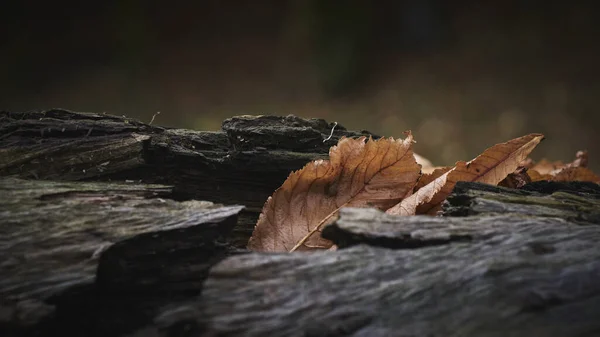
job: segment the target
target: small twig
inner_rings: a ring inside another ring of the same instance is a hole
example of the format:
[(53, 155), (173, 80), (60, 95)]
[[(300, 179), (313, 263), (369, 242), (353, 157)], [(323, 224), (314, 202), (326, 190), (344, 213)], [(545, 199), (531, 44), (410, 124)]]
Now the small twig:
[(155, 119), (156, 116), (160, 114), (160, 111), (157, 111), (152, 117), (150, 123), (149, 121), (149, 125), (151, 125)]
[(334, 122), (334, 126), (332, 127), (330, 135), (325, 139), (322, 141), (325, 142), (331, 139), (333, 135), (333, 134), (335, 127), (339, 124), (336, 122)]

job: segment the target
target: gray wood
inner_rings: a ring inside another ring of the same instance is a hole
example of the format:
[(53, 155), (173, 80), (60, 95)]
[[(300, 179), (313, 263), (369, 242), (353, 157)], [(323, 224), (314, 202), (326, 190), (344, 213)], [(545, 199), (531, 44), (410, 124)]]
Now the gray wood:
[[(453, 192), (447, 199), (443, 208), (445, 217), (416, 216), (404, 218), (399, 227), (397, 217), (372, 210), (345, 208), (341, 210), (342, 217), (333, 224), (324, 228), (322, 235), (329, 240), (335, 238), (341, 248), (360, 243), (392, 248), (414, 248), (460, 241), (468, 241), (483, 236), (487, 236), (489, 231), (497, 226), (505, 226), (504, 214), (521, 214), (524, 219), (532, 215), (535, 222), (538, 217), (549, 217), (567, 220), (573, 223), (600, 225), (600, 184), (574, 182), (568, 183), (543, 182), (530, 184), (526, 189), (517, 190), (477, 183), (459, 182)], [(488, 217), (475, 217), (471, 215), (495, 215)]]
[(371, 134), (366, 131), (354, 132), (320, 119), (304, 119), (293, 116), (238, 116), (225, 120), (220, 131), (197, 131), (159, 127), (128, 118), (105, 114), (83, 113), (55, 109), (44, 111), (18, 112), (0, 112), (0, 175), (15, 175), (26, 179), (129, 181), (172, 185), (174, 198), (209, 200), (220, 203), (246, 205), (233, 235), (235, 244), (240, 247), (245, 246), (265, 201), (283, 182), (290, 172), (301, 168), (310, 160), (327, 158), (329, 148), (343, 136), (354, 137)]
[[(416, 232), (426, 233), (425, 238), (447, 237), (452, 233), (472, 236), (472, 240), (464, 242), (449, 240), (445, 245), (412, 249), (386, 249), (362, 244), (332, 252), (285, 254), (250, 254), (226, 259), (211, 270), (202, 295), (196, 305), (196, 319), (204, 325), (206, 335), (223, 336), (494, 336), (597, 336), (600, 330), (600, 227), (579, 225), (562, 219), (521, 215), (485, 216), (451, 219), (438, 218), (390, 217), (373, 210), (351, 209), (342, 213), (339, 226), (349, 228), (361, 222), (370, 229), (359, 230), (398, 241), (398, 248), (406, 241), (406, 235), (417, 236)], [(337, 243), (338, 236), (332, 232), (329, 237)]]
[(578, 223), (591, 223), (600, 224), (600, 185), (587, 182), (547, 182), (543, 181), (529, 184), (523, 189), (517, 190), (477, 183), (459, 182), (452, 193), (447, 199), (443, 208), (444, 215), (451, 216), (462, 216), (484, 214), (499, 214), (514, 213), (551, 217), (556, 217), (569, 220)]
[(442, 217), (393, 217), (371, 209), (342, 209), (341, 218), (322, 231), (341, 248), (337, 251), (284, 254), (249, 253), (243, 249), (264, 201), (290, 173), (312, 159), (323, 158), (341, 136), (358, 136), (369, 133), (348, 131), (337, 125), (330, 140), (326, 140), (334, 125), (322, 120), (267, 116), (243, 116), (227, 119), (219, 131), (197, 131), (157, 127), (124, 117), (51, 110), (40, 112), (0, 113), (0, 336), (15, 336), (391, 336), (596, 336), (600, 334), (600, 191), (599, 184), (534, 182), (518, 190), (473, 183), (459, 183), (444, 205)]
[[(225, 245), (215, 246), (214, 242), (227, 234), (236, 223), (237, 214), (244, 206), (224, 206), (205, 201), (175, 201), (171, 199), (171, 188), (163, 185), (84, 182), (59, 182), (26, 180), (0, 177), (0, 278), (0, 312), (5, 312), (5, 317), (0, 316), (0, 324), (7, 321), (25, 325), (34, 324), (54, 312), (53, 300), (69, 290), (95, 284), (100, 259), (99, 279), (101, 288), (131, 288), (131, 282), (144, 278), (144, 284), (156, 291), (162, 290), (177, 291), (193, 289), (198, 292), (210, 266), (234, 251)], [(148, 262), (135, 254), (142, 255), (153, 255), (157, 261)], [(132, 270), (137, 270), (135, 276), (131, 276)], [(159, 264), (160, 260), (171, 263)]]

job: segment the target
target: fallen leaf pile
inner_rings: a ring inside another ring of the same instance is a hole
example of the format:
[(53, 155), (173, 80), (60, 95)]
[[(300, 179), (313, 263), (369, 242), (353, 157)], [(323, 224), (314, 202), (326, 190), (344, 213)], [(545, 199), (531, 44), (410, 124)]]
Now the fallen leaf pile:
[(580, 151), (576, 153), (576, 158), (572, 163), (564, 164), (560, 161), (554, 162), (550, 162), (546, 160), (542, 160), (537, 163), (527, 163), (523, 166), (527, 167), (527, 173), (532, 181), (548, 180), (551, 181), (589, 181), (597, 183), (600, 183), (600, 177), (594, 174), (591, 170), (587, 168), (588, 160), (588, 156), (586, 151)]
[(374, 207), (395, 215), (436, 214), (441, 208), (442, 203), (451, 192), (458, 181), (471, 181), (517, 188), (529, 182), (542, 180), (565, 181), (588, 181), (600, 183), (600, 178), (587, 168), (588, 157), (586, 152), (580, 151), (573, 162), (566, 164), (544, 160), (535, 163), (527, 156), (545, 137), (540, 134), (531, 134), (492, 146), (469, 162), (459, 161), (452, 167), (435, 167), (426, 159), (412, 152), (413, 136), (407, 131), (405, 140), (389, 138), (374, 140), (363, 137), (357, 139), (343, 138), (329, 151), (329, 160), (317, 160), (309, 163), (302, 169), (291, 173), (284, 183), (266, 202), (248, 244), (248, 248), (255, 251), (281, 252), (300, 250), (332, 249), (333, 243), (320, 237), (321, 229), (328, 223), (334, 221), (341, 207)]
[(517, 169), (527, 156), (544, 137), (540, 134), (532, 134), (499, 144), (485, 150), (481, 155), (468, 162), (460, 161), (453, 168), (436, 170), (431, 175), (440, 175), (419, 189), (415, 193), (387, 211), (388, 214), (406, 215), (421, 214), (434, 214), (441, 209), (441, 204), (452, 191), (457, 181), (468, 181), (481, 182), (496, 185)]

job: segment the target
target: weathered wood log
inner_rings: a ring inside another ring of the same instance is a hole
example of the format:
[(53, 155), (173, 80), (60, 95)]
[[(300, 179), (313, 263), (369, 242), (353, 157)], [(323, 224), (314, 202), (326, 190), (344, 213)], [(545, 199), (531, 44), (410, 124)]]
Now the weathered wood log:
[[(226, 120), (220, 132), (202, 132), (158, 127), (115, 116), (54, 110), (30, 113), (0, 113), (0, 176), (15, 176), (34, 180), (0, 177), (0, 255), (0, 286), (0, 335), (5, 336), (300, 336), (424, 336), (596, 336), (600, 331), (600, 246), (599, 185), (575, 183), (536, 183), (517, 190), (470, 183), (459, 183), (444, 206), (444, 217), (392, 217), (370, 209), (343, 209), (339, 220), (323, 229), (323, 235), (339, 245), (339, 251), (285, 254), (257, 254), (238, 249), (244, 246), (263, 202), (292, 170), (302, 167), (308, 160), (326, 157), (327, 151), (340, 137), (366, 135), (336, 127), (330, 140), (326, 140), (334, 125), (321, 120), (304, 120), (296, 117), (246, 116)], [(234, 206), (225, 206), (190, 199), (202, 199)]]
[(513, 213), (528, 214), (540, 216), (557, 217), (575, 222), (600, 224), (600, 185), (587, 182), (552, 182), (542, 181), (528, 184), (522, 189), (512, 189), (482, 184), (463, 182), (459, 182), (451, 195), (447, 199), (444, 205), (444, 216), (458, 216), (500, 213)]
[(173, 186), (173, 198), (180, 200), (189, 199), (210, 200), (217, 203), (246, 205), (234, 234), (234, 245), (245, 246), (264, 202), (283, 182), (290, 172), (302, 168), (309, 160), (326, 158), (330, 147), (342, 137), (355, 137), (371, 134), (366, 131), (359, 132), (349, 131), (339, 124), (328, 123), (321, 119), (304, 119), (293, 116), (282, 117), (270, 116), (240, 116), (224, 120), (221, 131), (194, 131), (153, 126), (129, 118), (102, 114), (79, 113), (55, 109), (41, 112), (0, 112), (0, 175), (14, 175), (29, 179), (127, 181), (163, 184)]
[[(268, 116), (246, 116), (234, 117), (223, 122), (222, 131), (195, 131), (165, 128), (148, 125), (132, 119), (102, 114), (79, 113), (56, 109), (47, 111), (18, 113), (0, 112), (0, 175), (16, 174), (22, 178), (33, 178), (59, 180), (98, 180), (141, 180), (146, 183), (159, 183), (173, 185), (176, 191), (187, 192), (198, 198), (205, 196), (219, 197), (219, 189), (214, 190), (205, 185), (222, 188), (234, 186), (238, 193), (226, 195), (227, 201), (237, 203), (244, 200), (248, 206), (261, 207), (266, 198), (256, 198), (265, 185), (267, 196), (284, 181), (290, 171), (300, 168), (312, 159), (326, 157), (330, 146), (335, 144), (342, 136), (353, 137), (370, 134), (365, 131), (360, 133), (346, 130), (343, 126), (330, 124), (320, 119), (304, 119), (293, 116), (282, 117)], [(242, 199), (245, 189), (251, 192), (248, 199)], [(251, 173), (259, 174), (261, 179), (256, 179)], [(242, 173), (238, 178), (230, 173)]]
[[(288, 254), (250, 254), (229, 258), (212, 268), (198, 303), (186, 305), (186, 315), (195, 315), (198, 326), (203, 326), (205, 335), (225, 336), (596, 336), (600, 331), (600, 245), (600, 227), (595, 225), (585, 226), (557, 218), (517, 214), (513, 215), (476, 216), (464, 218), (398, 217), (367, 209), (347, 209), (342, 212), (335, 231), (323, 231), (338, 245), (348, 245), (348, 233), (361, 233), (353, 237), (353, 247), (332, 252)], [(406, 242), (421, 242), (422, 249), (384, 249), (372, 245), (396, 248), (407, 248)], [(426, 247), (433, 242), (439, 246)]]
[[(0, 304), (3, 314), (0, 318), (0, 333), (13, 330), (22, 332), (44, 321), (51, 321), (62, 314), (62, 306), (68, 311), (70, 305), (63, 304), (72, 298), (74, 288), (79, 296), (90, 300), (90, 296), (96, 298), (95, 303), (104, 303), (101, 294), (113, 299), (119, 294), (153, 294), (147, 297), (163, 305), (169, 296), (198, 293), (211, 265), (237, 251), (223, 240), (236, 224), (237, 215), (244, 206), (223, 206), (204, 201), (191, 201), (179, 202), (171, 199), (172, 188), (160, 185), (121, 184), (113, 183), (35, 181), (0, 177)], [(153, 308), (146, 303), (142, 306), (146, 311)], [(122, 301), (115, 301), (116, 308), (123, 305)], [(94, 316), (95, 310), (86, 313)]]
[(555, 217), (575, 223), (600, 225), (600, 185), (582, 182), (538, 182), (529, 184), (525, 189), (518, 190), (471, 182), (458, 182), (452, 193), (444, 204), (443, 210), (446, 217), (440, 218), (425, 216), (405, 217), (400, 227), (395, 217), (382, 217), (377, 221), (373, 221), (373, 210), (362, 210), (358, 212), (342, 210), (343, 217), (331, 225), (324, 228), (322, 234), (325, 238), (336, 241), (338, 246), (342, 248), (361, 243), (390, 248), (415, 248), (461, 241), (468, 241), (480, 236), (485, 236), (492, 226), (505, 226), (503, 219), (474, 217), (459, 218), (455, 216), (478, 215), (523, 214), (538, 217)]

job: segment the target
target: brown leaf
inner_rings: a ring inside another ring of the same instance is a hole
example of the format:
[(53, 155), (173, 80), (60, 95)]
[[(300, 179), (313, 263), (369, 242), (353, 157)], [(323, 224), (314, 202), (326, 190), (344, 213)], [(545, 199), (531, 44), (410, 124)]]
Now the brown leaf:
[(499, 186), (518, 189), (531, 182), (531, 179), (528, 173), (526, 168), (522, 166), (518, 168), (514, 172), (508, 175), (505, 179), (501, 181), (498, 185)]
[(596, 183), (600, 183), (600, 177), (593, 172), (589, 169), (585, 167), (566, 167), (552, 177), (550, 180), (555, 181), (587, 181)]
[(421, 172), (430, 172), (434, 170), (434, 167), (431, 161), (430, 161), (424, 157), (417, 154), (418, 153), (413, 153), (414, 156), (416, 161), (420, 166), (421, 164)]
[(531, 158), (527, 157), (529, 158), (524, 159), (520, 164), (520, 168), (521, 167), (528, 169), (532, 168), (535, 163), (534, 162)]
[(512, 173), (543, 138), (542, 134), (532, 134), (490, 147), (479, 156), (467, 163), (461, 161), (456, 163), (456, 166), (417, 191), (412, 195), (385, 212), (389, 214), (405, 215), (422, 214), (435, 214), (441, 208), (441, 204), (450, 193), (458, 181), (476, 181), (496, 185), (510, 173)]
[(372, 206), (381, 209), (387, 209), (411, 194), (420, 172), (420, 166), (416, 163), (412, 150), (413, 137), (408, 131), (406, 140), (387, 138), (382, 138), (375, 141), (370, 139), (365, 143), (365, 136), (358, 139), (343, 138), (329, 152), (330, 159), (313, 161), (300, 170), (293, 172), (282, 185), (266, 202), (248, 245), (249, 249), (256, 251), (289, 251), (298, 247), (303, 250), (314, 248), (326, 249), (332, 246), (331, 242), (320, 237), (318, 230), (343, 206), (361, 207)]
[(576, 154), (576, 158), (573, 162), (565, 164), (561, 161), (551, 162), (545, 159), (543, 159), (530, 167), (531, 170), (535, 170), (537, 172), (541, 175), (555, 175), (565, 168), (578, 167), (587, 167), (588, 161), (588, 156), (587, 151), (578, 151)]
[(532, 181), (548, 180), (551, 181), (587, 181), (600, 183), (598, 176), (594, 174), (591, 170), (587, 169), (588, 159), (587, 151), (578, 151), (576, 154), (576, 158), (572, 163), (564, 164), (560, 161), (550, 162), (544, 159), (532, 167), (527, 173), (531, 180)]
[(541, 174), (537, 171), (533, 169), (529, 169), (527, 172), (527, 174), (530, 178), (531, 182), (541, 181), (542, 180), (552, 180), (552, 178), (553, 176), (549, 174)]
[(415, 192), (421, 188), (428, 184), (453, 168), (454, 167), (447, 166), (449, 167), (438, 167), (433, 170), (433, 171), (427, 173), (426, 174), (422, 168), (423, 173), (420, 177), (413, 191), (414, 192)]
[[(417, 208), (421, 205), (431, 205), (432, 209), (444, 199), (448, 195), (442, 190), (448, 183), (448, 175), (456, 169), (456, 167), (440, 176), (428, 184), (421, 188), (416, 192), (391, 208), (386, 211), (386, 213), (396, 215), (412, 215), (417, 214)], [(457, 164), (465, 162), (458, 162)]]
[(587, 167), (588, 163), (588, 156), (587, 151), (578, 151), (576, 154), (576, 159), (571, 163), (566, 165), (569, 167)]
[(550, 175), (565, 167), (565, 164), (561, 161), (559, 161), (551, 162), (545, 159), (543, 159), (533, 165), (530, 169), (531, 170), (535, 171), (541, 175), (541, 176)]

